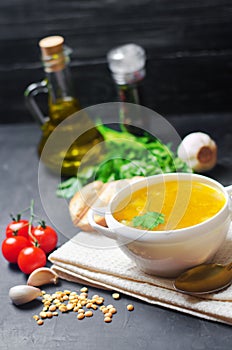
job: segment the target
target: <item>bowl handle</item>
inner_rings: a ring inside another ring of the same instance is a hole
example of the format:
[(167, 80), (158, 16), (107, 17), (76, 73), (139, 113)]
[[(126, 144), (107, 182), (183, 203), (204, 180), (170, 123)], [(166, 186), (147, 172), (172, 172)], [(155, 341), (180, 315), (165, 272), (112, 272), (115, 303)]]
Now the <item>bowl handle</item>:
[(104, 227), (96, 223), (94, 217), (95, 214), (99, 215), (99, 212), (94, 210), (95, 209), (89, 209), (88, 216), (88, 221), (92, 228), (96, 230), (97, 232), (101, 233), (109, 238), (116, 240), (117, 240), (117, 237), (115, 233), (108, 228), (106, 227)]
[(231, 215), (231, 221), (232, 219), (232, 185), (225, 187), (226, 190), (229, 196), (229, 208)]
[(228, 185), (230, 186), (225, 187), (226, 190), (231, 197), (232, 195), (232, 185)]

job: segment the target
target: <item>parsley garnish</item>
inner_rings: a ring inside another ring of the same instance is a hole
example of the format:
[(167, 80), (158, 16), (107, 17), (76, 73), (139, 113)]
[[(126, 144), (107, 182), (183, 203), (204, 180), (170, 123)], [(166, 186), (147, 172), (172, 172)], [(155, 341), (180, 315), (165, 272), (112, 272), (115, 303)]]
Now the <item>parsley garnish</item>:
[(135, 176), (149, 176), (159, 174), (174, 172), (192, 172), (188, 165), (179, 158), (175, 153), (171, 151), (171, 145), (163, 143), (150, 135), (146, 135), (138, 137), (125, 131), (122, 132), (114, 130), (104, 125), (99, 125), (98, 129), (104, 138), (104, 151), (100, 158), (96, 157), (95, 161), (88, 162), (79, 170), (77, 176), (69, 179), (59, 184), (56, 193), (58, 197), (70, 198), (83, 186), (92, 181), (99, 180), (105, 183), (116, 180), (125, 179), (129, 179)]
[(140, 227), (144, 229), (152, 229), (160, 224), (164, 223), (165, 221), (165, 219), (164, 214), (156, 212), (148, 212), (143, 215), (137, 216), (136, 216), (132, 219), (132, 223), (134, 227)]

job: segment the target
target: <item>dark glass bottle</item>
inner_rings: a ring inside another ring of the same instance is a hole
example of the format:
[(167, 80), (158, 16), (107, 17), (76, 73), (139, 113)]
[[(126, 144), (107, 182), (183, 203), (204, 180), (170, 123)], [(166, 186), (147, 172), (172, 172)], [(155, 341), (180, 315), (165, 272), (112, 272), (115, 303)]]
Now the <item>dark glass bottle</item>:
[(130, 115), (130, 114), (125, 103), (131, 103), (139, 105), (142, 103), (141, 98), (141, 84), (145, 76), (145, 67), (146, 55), (143, 48), (134, 44), (127, 44), (113, 49), (108, 52), (107, 57), (108, 64), (112, 74), (117, 90), (119, 101), (122, 102), (119, 114), (120, 116), (120, 122), (126, 129), (134, 134), (139, 135), (143, 135), (143, 119), (139, 107), (137, 115)]

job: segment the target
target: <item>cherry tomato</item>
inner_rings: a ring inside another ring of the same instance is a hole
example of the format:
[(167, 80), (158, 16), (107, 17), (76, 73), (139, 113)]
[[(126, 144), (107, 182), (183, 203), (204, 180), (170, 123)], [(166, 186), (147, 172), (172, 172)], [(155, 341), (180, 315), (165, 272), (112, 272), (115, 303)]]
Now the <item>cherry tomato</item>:
[(7, 225), (6, 230), (6, 237), (19, 236), (23, 236), (27, 238), (28, 238), (28, 227), (29, 223), (28, 220), (25, 220), (21, 219), (17, 221), (13, 221)]
[(16, 236), (14, 237), (9, 237), (5, 239), (2, 243), (2, 253), (6, 260), (7, 260), (12, 263), (16, 263), (19, 255), (20, 251), (26, 247), (27, 247), (31, 246), (31, 242), (29, 240), (22, 236)]
[(18, 265), (21, 271), (25, 273), (25, 274), (29, 274), (39, 267), (42, 267), (46, 265), (46, 255), (44, 251), (40, 248), (35, 246), (30, 246), (32, 247), (27, 247), (21, 250), (18, 257)]
[(32, 235), (36, 238), (41, 249), (43, 249), (45, 253), (49, 253), (50, 252), (56, 247), (58, 238), (57, 239), (57, 234), (55, 230), (49, 226), (46, 226), (45, 223), (41, 223), (43, 224), (38, 226), (32, 229)]

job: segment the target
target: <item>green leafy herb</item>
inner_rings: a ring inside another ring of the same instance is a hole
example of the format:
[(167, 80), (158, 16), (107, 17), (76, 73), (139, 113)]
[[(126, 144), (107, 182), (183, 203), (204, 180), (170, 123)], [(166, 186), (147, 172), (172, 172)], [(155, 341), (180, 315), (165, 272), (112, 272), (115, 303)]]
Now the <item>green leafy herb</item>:
[(137, 137), (125, 131), (123, 132), (114, 130), (103, 125), (97, 126), (105, 141), (105, 146), (103, 154), (98, 162), (96, 156), (96, 163), (92, 164), (88, 164), (79, 170), (77, 176), (63, 182), (59, 185), (56, 193), (58, 197), (70, 198), (76, 193), (77, 189), (95, 180), (100, 180), (105, 183), (113, 180), (128, 179), (137, 176), (149, 176), (157, 174), (175, 172), (192, 172), (185, 162), (178, 158), (171, 149), (171, 145), (166, 145), (154, 137), (148, 134), (143, 136)]
[(134, 227), (140, 227), (144, 229), (152, 229), (160, 224), (162, 224), (166, 221), (165, 220), (164, 214), (156, 212), (148, 212), (143, 215), (137, 216), (136, 216), (132, 219), (132, 223)]
[(70, 198), (78, 191), (79, 191), (82, 186), (82, 182), (77, 177), (73, 177), (69, 179), (60, 183), (56, 191), (56, 195), (59, 197), (66, 198)]

